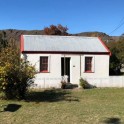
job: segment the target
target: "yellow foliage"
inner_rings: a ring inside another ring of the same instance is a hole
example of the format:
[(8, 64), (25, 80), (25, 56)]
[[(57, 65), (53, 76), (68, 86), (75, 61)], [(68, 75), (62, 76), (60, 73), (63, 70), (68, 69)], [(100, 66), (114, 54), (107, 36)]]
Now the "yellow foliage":
[(4, 92), (7, 98), (9, 97), (20, 98), (24, 97), (25, 94), (28, 86), (30, 86), (30, 84), (28, 84), (27, 80), (33, 78), (35, 74), (35, 68), (29, 64), (30, 63), (24, 61), (20, 59), (20, 55), (18, 50), (17, 50), (15, 46), (14, 48), (8, 47), (9, 48), (5, 48), (0, 54), (0, 85), (0, 91)]

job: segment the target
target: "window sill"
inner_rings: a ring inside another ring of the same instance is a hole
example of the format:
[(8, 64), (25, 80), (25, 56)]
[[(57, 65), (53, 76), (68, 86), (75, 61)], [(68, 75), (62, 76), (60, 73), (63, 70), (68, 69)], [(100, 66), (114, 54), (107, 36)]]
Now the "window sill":
[(51, 73), (48, 71), (41, 71), (38, 73)]
[(83, 73), (95, 73), (91, 71), (90, 71), (86, 71)]

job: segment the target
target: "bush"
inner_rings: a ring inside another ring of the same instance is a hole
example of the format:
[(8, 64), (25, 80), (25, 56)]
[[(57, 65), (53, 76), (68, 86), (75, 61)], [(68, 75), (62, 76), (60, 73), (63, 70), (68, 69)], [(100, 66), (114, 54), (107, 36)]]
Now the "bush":
[(27, 64), (27, 65), (23, 63), (21, 63), (21, 66), (17, 66), (12, 64), (8, 64), (8, 62), (4, 67), (0, 67), (0, 91), (4, 92), (6, 97), (9, 99), (14, 98), (23, 99), (25, 96), (27, 89), (31, 84), (28, 83), (28, 79), (33, 78), (34, 76), (34, 67), (31, 66)]
[(20, 54), (18, 49), (14, 48), (11, 46), (8, 47), (2, 50), (2, 52), (0, 54), (0, 86), (0, 91), (4, 93), (7, 99), (17, 98), (18, 99), (24, 99), (27, 91), (28, 91), (28, 87), (32, 84), (27, 81), (32, 78), (34, 78), (35, 72), (35, 68), (29, 64), (29, 63), (25, 61), (20, 59)]
[(64, 89), (66, 88), (66, 81), (61, 81), (61, 88)]
[(91, 87), (89, 83), (85, 80), (82, 78), (80, 78), (79, 83), (80, 86), (84, 89), (89, 89)]

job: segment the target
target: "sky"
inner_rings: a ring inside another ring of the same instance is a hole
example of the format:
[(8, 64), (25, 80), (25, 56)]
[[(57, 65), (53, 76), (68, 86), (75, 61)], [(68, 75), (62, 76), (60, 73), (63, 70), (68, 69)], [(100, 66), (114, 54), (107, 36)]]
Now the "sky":
[(89, 32), (94, 31), (103, 32), (109, 35), (114, 36), (119, 36), (124, 33), (124, 0), (0, 0), (0, 30), (7, 29), (31, 30), (41, 30), (45, 28), (43, 27), (48, 27), (53, 24), (53, 25), (57, 25), (60, 24), (69, 28), (68, 33), (72, 33)]

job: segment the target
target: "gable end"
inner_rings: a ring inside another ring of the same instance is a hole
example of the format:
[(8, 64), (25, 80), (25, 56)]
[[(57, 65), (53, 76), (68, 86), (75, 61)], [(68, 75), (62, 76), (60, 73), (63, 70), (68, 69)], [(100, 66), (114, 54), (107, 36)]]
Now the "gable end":
[(111, 57), (111, 52), (105, 44), (99, 36), (98, 39), (99, 39), (101, 43), (108, 52)]

